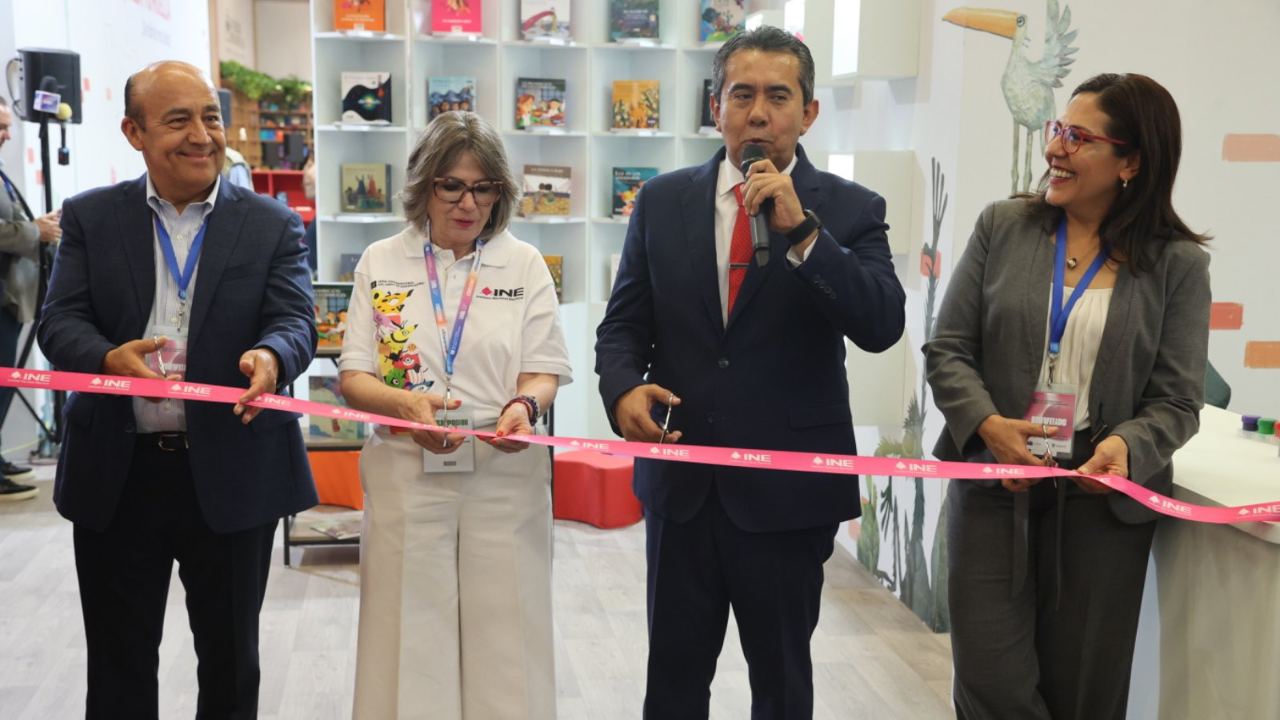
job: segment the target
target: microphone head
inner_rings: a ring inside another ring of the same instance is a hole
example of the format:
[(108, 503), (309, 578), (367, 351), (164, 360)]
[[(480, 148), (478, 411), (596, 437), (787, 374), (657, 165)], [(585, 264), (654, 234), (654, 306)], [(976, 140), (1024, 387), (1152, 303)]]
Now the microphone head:
[(761, 160), (766, 159), (766, 153), (762, 145), (755, 143), (747, 143), (742, 146), (740, 168), (744, 176), (748, 173), (750, 166), (756, 162)]
[(70, 120), (73, 112), (71, 107), (68, 103), (62, 102), (64, 103), (59, 103), (56, 115), (58, 120), (64, 122)]

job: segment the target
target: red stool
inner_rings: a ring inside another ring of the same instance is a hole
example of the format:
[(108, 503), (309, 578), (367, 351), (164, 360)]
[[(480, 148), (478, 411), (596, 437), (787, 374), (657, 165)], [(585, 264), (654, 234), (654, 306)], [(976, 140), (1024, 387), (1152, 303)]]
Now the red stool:
[(614, 528), (632, 525), (643, 518), (642, 506), (632, 491), (632, 459), (615, 457), (592, 451), (571, 451), (555, 454), (553, 513), (555, 518), (581, 521), (600, 528)]

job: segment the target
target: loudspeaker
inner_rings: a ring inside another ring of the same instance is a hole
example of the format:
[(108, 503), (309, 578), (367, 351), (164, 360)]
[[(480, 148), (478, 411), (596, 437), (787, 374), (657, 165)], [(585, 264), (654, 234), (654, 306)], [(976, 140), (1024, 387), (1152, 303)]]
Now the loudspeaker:
[[(60, 94), (62, 101), (71, 107), (72, 115), (69, 122), (79, 125), (82, 121), (80, 65), (80, 57), (77, 53), (65, 50), (42, 48), (20, 48), (18, 51), (22, 60), (23, 90), (22, 104), (28, 121), (35, 121), (40, 117), (35, 111), (35, 92), (42, 89), (42, 81), (47, 77), (52, 78), (52, 91)], [(46, 85), (45, 90), (50, 91)]]

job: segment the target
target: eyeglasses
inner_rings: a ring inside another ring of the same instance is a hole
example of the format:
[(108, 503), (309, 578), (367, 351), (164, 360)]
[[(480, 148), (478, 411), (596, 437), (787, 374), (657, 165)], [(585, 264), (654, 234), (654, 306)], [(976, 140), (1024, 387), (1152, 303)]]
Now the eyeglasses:
[(1056, 138), (1061, 138), (1064, 151), (1068, 154), (1075, 154), (1083, 144), (1097, 141), (1119, 146), (1127, 145), (1127, 142), (1101, 135), (1091, 134), (1075, 126), (1063, 125), (1058, 119), (1045, 122), (1043, 138), (1046, 147)]
[(497, 181), (483, 180), (470, 185), (456, 178), (434, 178), (434, 193), (437, 198), (445, 202), (453, 204), (459, 203), (467, 192), (471, 193), (477, 206), (486, 207), (493, 205), (502, 194), (503, 183)]

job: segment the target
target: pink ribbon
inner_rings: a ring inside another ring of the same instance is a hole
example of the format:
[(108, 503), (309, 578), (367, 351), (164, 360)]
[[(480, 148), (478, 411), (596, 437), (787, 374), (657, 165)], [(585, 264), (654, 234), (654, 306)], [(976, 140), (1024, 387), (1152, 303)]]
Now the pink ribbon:
[[(630, 442), (581, 438), (511, 435), (505, 439), (573, 450), (592, 450), (619, 456), (762, 469), (854, 475), (872, 475), (945, 479), (986, 480), (1017, 478), (1080, 477), (1077, 472), (1058, 468), (859, 456), (837, 454)], [(245, 389), (188, 382), (0, 367), (0, 386), (237, 404)], [(1152, 491), (1125, 478), (1112, 475), (1088, 475), (1094, 479), (1164, 515), (1213, 524), (1280, 521), (1280, 501), (1237, 506), (1211, 507), (1182, 502)], [(417, 430), (447, 431), (439, 427), (331, 405), (265, 393), (248, 405), (252, 406)], [(495, 438), (495, 433), (448, 428), (447, 432), (469, 435), (482, 439)]]

